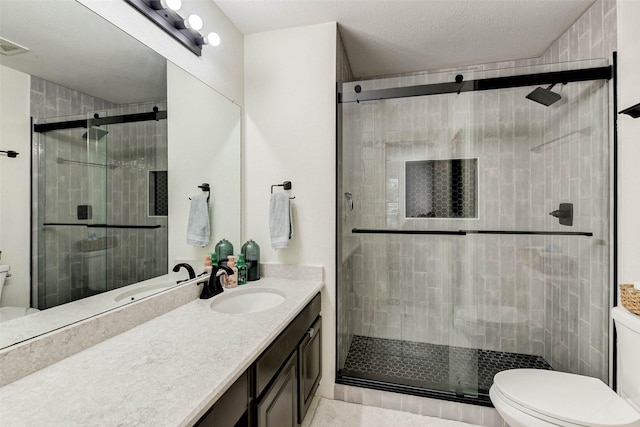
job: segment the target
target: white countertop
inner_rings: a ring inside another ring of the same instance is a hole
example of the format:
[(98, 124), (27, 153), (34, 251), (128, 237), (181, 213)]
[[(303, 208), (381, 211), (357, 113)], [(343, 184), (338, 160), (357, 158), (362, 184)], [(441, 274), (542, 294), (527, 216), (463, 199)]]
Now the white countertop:
[(244, 315), (215, 313), (209, 306), (216, 299), (196, 300), (28, 376), (0, 388), (0, 426), (133, 426), (142, 425), (171, 427), (189, 425), (196, 421), (256, 359), (323, 286), (321, 282), (292, 280), (265, 277), (258, 281), (227, 291), (223, 295), (256, 287), (278, 289), (287, 294), (287, 299), (279, 305), (266, 311)]

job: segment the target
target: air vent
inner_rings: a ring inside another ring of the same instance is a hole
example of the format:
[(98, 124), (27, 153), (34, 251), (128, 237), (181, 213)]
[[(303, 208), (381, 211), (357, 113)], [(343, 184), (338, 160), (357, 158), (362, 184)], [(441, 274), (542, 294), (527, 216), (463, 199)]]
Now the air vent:
[(0, 37), (0, 54), (7, 56), (9, 56), (21, 53), (27, 52), (29, 49), (18, 44), (10, 41), (6, 39)]

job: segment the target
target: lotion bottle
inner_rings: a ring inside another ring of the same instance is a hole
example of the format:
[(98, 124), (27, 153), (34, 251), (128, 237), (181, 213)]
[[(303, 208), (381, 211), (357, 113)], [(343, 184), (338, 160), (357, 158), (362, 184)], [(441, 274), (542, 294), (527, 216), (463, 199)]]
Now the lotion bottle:
[(232, 254), (227, 257), (227, 267), (233, 270), (233, 274), (229, 275), (228, 276), (228, 281), (227, 279), (228, 286), (229, 288), (233, 288), (237, 286), (238, 286), (238, 270), (236, 266), (235, 265), (235, 258)]

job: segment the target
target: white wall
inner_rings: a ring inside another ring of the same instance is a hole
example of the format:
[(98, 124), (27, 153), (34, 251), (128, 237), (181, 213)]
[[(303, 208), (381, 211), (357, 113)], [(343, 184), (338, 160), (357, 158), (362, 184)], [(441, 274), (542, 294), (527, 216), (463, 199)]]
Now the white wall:
[[(240, 138), (241, 116), (240, 108), (174, 64), (167, 63), (168, 139), (174, 143), (168, 145), (169, 195), (169, 251), (168, 258), (170, 267), (183, 260), (202, 260), (201, 264), (195, 264), (194, 269), (202, 268), (206, 254), (214, 252), (216, 242), (225, 237), (235, 245), (240, 244), (240, 167)], [(209, 204), (211, 232), (209, 245), (203, 248), (191, 246), (186, 243), (186, 233), (190, 208), (188, 196), (201, 193), (197, 186), (206, 182), (212, 187)], [(238, 253), (240, 247), (234, 247)]]
[[(618, 124), (619, 191), (618, 196), (619, 206), (618, 223), (619, 229), (618, 252), (619, 256), (618, 279), (619, 283), (627, 283), (640, 280), (640, 174), (639, 170), (640, 160), (640, 118), (633, 119), (626, 115), (618, 115)], [(618, 10), (618, 67), (618, 111), (640, 102), (640, 24), (640, 1), (626, 0), (619, 0), (617, 4)]]
[(0, 155), (0, 224), (4, 224), (0, 229), (0, 247), (1, 255), (0, 264), (10, 264), (12, 278), (7, 279), (0, 302), (1, 306), (29, 306), (30, 300), (29, 288), (30, 278), (29, 262), (30, 258), (30, 151), (30, 76), (0, 65), (0, 150), (16, 150), (19, 154), (15, 159)]
[(179, 12), (184, 17), (195, 12), (203, 19), (205, 25), (201, 33), (205, 34), (214, 30), (221, 36), (222, 42), (218, 47), (205, 46), (200, 57), (190, 51), (124, 1), (108, 0), (76, 0), (168, 59), (238, 104), (243, 105), (243, 36), (238, 30), (211, 0), (183, 0), (183, 6)]
[[(328, 23), (319, 25), (253, 34), (245, 37), (245, 111), (244, 190), (243, 205), (244, 214), (243, 238), (255, 238), (261, 248), (261, 261), (289, 264), (323, 265), (326, 290), (323, 294), (323, 377), (318, 394), (332, 398), (335, 366), (335, 101), (337, 23)], [(276, 251), (271, 248), (268, 221), (270, 185), (281, 183), (286, 180), (292, 182), (294, 230), (295, 234), (288, 248)]]

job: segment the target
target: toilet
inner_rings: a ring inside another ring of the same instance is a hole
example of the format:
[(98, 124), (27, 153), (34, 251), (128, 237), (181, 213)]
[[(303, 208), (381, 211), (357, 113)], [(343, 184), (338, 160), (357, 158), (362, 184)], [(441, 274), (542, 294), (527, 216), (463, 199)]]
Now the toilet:
[[(13, 307), (0, 307), (0, 323), (30, 314), (40, 311), (34, 308), (24, 307)], [(10, 270), (10, 266), (6, 265), (0, 265), (0, 297), (1, 297), (3, 288), (7, 277)]]
[(577, 427), (640, 427), (640, 316), (635, 315), (620, 307), (614, 307), (612, 311), (612, 317), (616, 326), (617, 336), (617, 372), (619, 395), (599, 379), (568, 373), (530, 369), (518, 369), (503, 371), (495, 375), (494, 383), (490, 389), (490, 398), (497, 411), (511, 427), (545, 427), (554, 426)]

